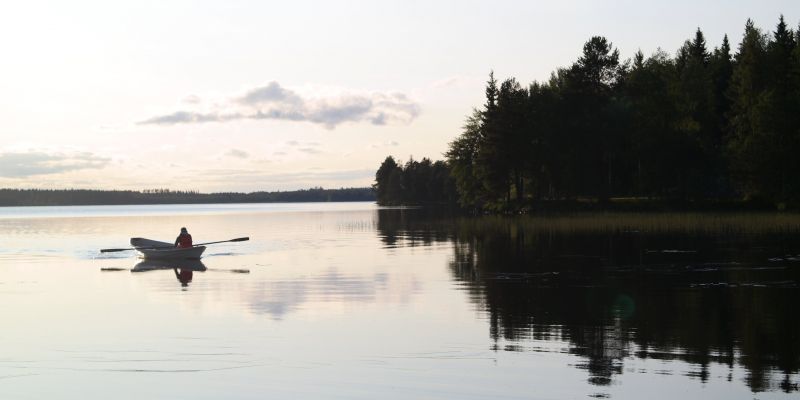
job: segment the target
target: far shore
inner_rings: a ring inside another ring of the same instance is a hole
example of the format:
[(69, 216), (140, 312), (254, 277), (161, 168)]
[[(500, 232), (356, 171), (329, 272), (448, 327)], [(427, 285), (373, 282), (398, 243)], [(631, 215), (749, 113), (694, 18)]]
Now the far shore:
[(164, 189), (139, 191), (121, 190), (60, 189), (56, 190), (34, 189), (0, 189), (0, 207), (25, 206), (122, 205), (205, 204), (258, 203), (334, 202), (376, 201), (372, 188), (346, 188), (334, 189), (312, 188), (303, 190), (287, 191), (241, 193), (232, 192), (214, 193), (203, 193), (191, 191), (175, 191)]

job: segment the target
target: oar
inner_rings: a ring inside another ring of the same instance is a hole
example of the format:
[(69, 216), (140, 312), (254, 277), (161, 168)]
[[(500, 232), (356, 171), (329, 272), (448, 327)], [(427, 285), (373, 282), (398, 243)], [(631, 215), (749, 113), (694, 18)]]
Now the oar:
[(194, 243), (193, 247), (198, 246), (212, 244), (230, 242), (235, 242), (248, 241), (250, 237), (240, 237), (242, 238), (238, 238), (227, 240), (210, 242), (195, 244)]
[[(141, 249), (147, 249), (145, 250), (153, 249), (157, 249), (174, 248), (171, 246), (159, 246), (155, 247), (141, 247), (125, 248), (121, 248), (101, 249), (100, 251), (101, 253), (114, 252), (134, 250)], [(211, 244), (230, 242), (235, 242), (248, 241), (250, 237), (243, 237), (227, 240), (210, 242), (194, 244), (192, 247), (194, 247)]]

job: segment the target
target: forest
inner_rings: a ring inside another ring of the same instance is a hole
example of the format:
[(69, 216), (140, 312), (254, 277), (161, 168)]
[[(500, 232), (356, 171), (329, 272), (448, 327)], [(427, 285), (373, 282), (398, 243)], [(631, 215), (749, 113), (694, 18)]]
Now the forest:
[(741, 42), (733, 49), (726, 34), (720, 45), (710, 50), (700, 29), (672, 55), (660, 49), (648, 56), (636, 51), (632, 60), (621, 60), (620, 51), (607, 39), (597, 35), (585, 43), (581, 56), (572, 65), (555, 70), (547, 81), (522, 85), (513, 77), (499, 82), (491, 72), (485, 87), (485, 103), (468, 115), (460, 134), (449, 144), (444, 161), (412, 160), (401, 166), (392, 156), (386, 158), (376, 173), (375, 191), (379, 204), (456, 204), (469, 210), (496, 211), (516, 210), (547, 201), (585, 201), (603, 205), (616, 201), (719, 202), (729, 201), (758, 204), (780, 209), (800, 206), (800, 64), (800, 31), (789, 28), (782, 15), (774, 30), (765, 32), (748, 19)]
[(28, 189), (0, 189), (0, 206), (51, 206), (74, 205), (121, 205), (144, 204), (197, 204), (220, 203), (260, 203), (283, 202), (329, 202), (352, 201), (375, 201), (375, 196), (371, 188), (355, 188), (325, 189), (318, 187), (305, 190), (270, 192), (237, 193), (233, 192), (211, 193), (201, 193), (193, 191), (176, 191), (165, 189), (159, 189), (138, 191), (122, 190), (85, 190), (81, 189), (63, 190)]

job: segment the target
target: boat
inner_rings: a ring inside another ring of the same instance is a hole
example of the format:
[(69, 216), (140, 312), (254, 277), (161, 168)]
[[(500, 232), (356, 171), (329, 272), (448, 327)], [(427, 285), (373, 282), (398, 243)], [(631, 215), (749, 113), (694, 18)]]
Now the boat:
[(142, 238), (131, 238), (130, 243), (140, 254), (141, 258), (152, 260), (175, 259), (200, 259), (202, 254), (206, 248), (205, 246), (196, 246), (185, 248), (174, 247), (174, 243), (165, 242)]

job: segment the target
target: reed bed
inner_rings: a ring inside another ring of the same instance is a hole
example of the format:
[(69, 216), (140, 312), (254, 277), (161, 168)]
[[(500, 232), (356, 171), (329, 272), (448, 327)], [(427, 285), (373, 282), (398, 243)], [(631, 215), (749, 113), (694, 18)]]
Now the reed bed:
[(481, 231), (498, 229), (500, 230), (515, 229), (534, 232), (572, 233), (598, 233), (621, 232), (703, 234), (739, 234), (800, 233), (800, 213), (701, 213), (697, 212), (661, 213), (604, 212), (606, 213), (582, 213), (563, 215), (533, 216), (484, 216), (476, 218), (466, 218), (459, 221), (460, 229)]

